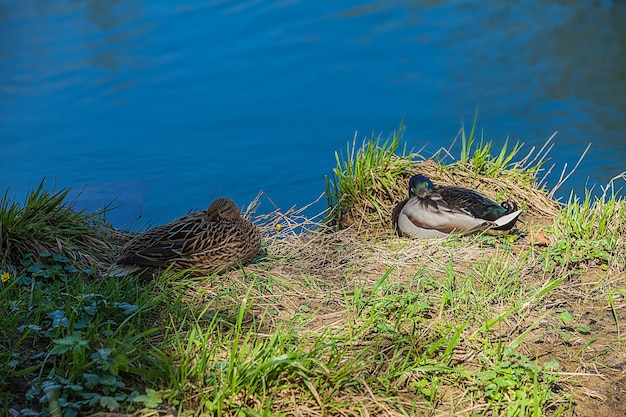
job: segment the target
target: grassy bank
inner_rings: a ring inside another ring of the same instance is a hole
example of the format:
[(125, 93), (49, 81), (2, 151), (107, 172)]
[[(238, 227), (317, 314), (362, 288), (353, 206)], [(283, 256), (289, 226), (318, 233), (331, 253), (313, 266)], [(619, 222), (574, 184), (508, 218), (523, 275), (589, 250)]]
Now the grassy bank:
[[(251, 217), (261, 229), (267, 255), (241, 270), (211, 277), (163, 276), (148, 280), (133, 275), (120, 280), (100, 276), (129, 235), (109, 227), (100, 214), (77, 212), (66, 200), (67, 190), (51, 194), (41, 185), (20, 205), (5, 196), (0, 207), (2, 261), (0, 291), (0, 412), (7, 414), (66, 416), (78, 415), (355, 416), (439, 416), (609, 415), (626, 409), (622, 402), (626, 355), (623, 319), (626, 306), (625, 245), (626, 209), (622, 200), (608, 194), (598, 199), (588, 194), (559, 205), (539, 182), (545, 170), (546, 148), (525, 154), (515, 145), (496, 150), (476, 137), (474, 129), (460, 136), (461, 149), (457, 161), (444, 149), (428, 159), (402, 148), (400, 132), (384, 140), (374, 138), (337, 153), (337, 166), (327, 182), (328, 211), (311, 220), (294, 211)], [(422, 241), (395, 237), (388, 220), (394, 204), (405, 197), (408, 177), (417, 172), (427, 173), (435, 182), (468, 185), (499, 199), (511, 195), (526, 211), (518, 230), (505, 237), (473, 236)]]

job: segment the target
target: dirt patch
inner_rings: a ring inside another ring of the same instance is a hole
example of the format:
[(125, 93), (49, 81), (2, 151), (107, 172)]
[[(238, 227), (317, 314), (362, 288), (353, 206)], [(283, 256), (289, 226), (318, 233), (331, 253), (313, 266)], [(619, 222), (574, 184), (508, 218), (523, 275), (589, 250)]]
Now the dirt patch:
[[(624, 338), (620, 325), (626, 317), (625, 313), (626, 301), (623, 295), (624, 281), (624, 272), (618, 268), (608, 271), (596, 267), (582, 270), (548, 294), (525, 321), (525, 326), (532, 326), (539, 317), (538, 325), (529, 333), (521, 347), (526, 355), (544, 360), (557, 360), (562, 367), (563, 382), (559, 388), (572, 394), (572, 416), (626, 415), (626, 350), (623, 346)], [(622, 288), (622, 294), (611, 294), (611, 288)], [(613, 296), (613, 305), (607, 300)]]

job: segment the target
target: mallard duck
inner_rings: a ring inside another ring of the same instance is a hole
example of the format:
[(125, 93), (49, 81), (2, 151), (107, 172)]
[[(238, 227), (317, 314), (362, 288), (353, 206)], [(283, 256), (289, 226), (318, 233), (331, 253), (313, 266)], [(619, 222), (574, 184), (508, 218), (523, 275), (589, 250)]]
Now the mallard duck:
[(151, 229), (134, 237), (122, 248), (119, 256), (109, 272), (108, 276), (122, 276), (132, 272), (148, 268), (157, 269), (171, 268), (172, 271), (190, 270), (207, 275), (233, 268), (250, 262), (260, 251), (260, 233), (255, 225), (241, 216), (240, 210), (232, 200), (227, 198), (217, 198), (206, 211), (193, 212), (160, 226)]
[(497, 231), (510, 230), (515, 224), (523, 210), (519, 210), (515, 202), (507, 201), (499, 204), (475, 190), (458, 186), (435, 187), (429, 178), (421, 174), (417, 174), (410, 178), (409, 183), (408, 198), (397, 204), (392, 213), (392, 222), (397, 235), (418, 238), (431, 238), (442, 237), (454, 232), (462, 234), (485, 231)]

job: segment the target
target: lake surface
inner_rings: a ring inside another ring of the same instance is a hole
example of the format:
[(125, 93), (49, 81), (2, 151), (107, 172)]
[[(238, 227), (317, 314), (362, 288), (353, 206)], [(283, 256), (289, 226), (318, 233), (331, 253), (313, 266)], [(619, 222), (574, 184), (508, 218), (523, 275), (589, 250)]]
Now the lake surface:
[[(525, 143), (525, 150), (541, 145), (557, 130), (551, 162), (557, 165), (548, 185), (554, 185), (564, 163), (573, 167), (589, 142), (593, 145), (574, 175), (560, 189), (559, 196), (583, 192), (585, 186), (603, 185), (626, 168), (626, 1), (530, 1), (521, 2), (442, 0), (414, 1), (162, 1), (0, 0), (0, 190), (20, 200), (45, 177), (48, 188), (70, 186), (81, 193), (77, 205), (93, 211), (110, 202), (122, 206), (107, 215), (116, 227), (125, 227), (140, 215), (139, 225), (163, 223), (192, 209), (203, 209), (217, 196), (229, 196), (241, 205), (249, 203), (261, 189), (280, 207), (304, 206), (319, 196), (335, 163), (334, 154), (357, 136), (358, 142), (374, 133), (387, 137), (404, 121), (408, 146), (429, 153), (450, 145), (463, 121), (468, 126), (479, 107), (479, 127), (498, 150), (506, 138)], [(260, 210), (272, 210), (265, 199)]]

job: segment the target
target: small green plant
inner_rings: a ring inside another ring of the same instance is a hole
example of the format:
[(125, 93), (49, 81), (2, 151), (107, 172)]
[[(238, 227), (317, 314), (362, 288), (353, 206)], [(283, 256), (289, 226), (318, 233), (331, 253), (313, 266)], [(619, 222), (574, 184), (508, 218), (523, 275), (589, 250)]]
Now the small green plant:
[(572, 194), (568, 202), (563, 208), (556, 220), (552, 231), (556, 239), (540, 256), (545, 270), (553, 270), (555, 265), (568, 266), (576, 266), (582, 263), (599, 263), (601, 267), (606, 270), (610, 262), (622, 256), (617, 251), (618, 241), (624, 227), (624, 222), (626, 218), (626, 206), (618, 201), (615, 195), (607, 199), (593, 196), (590, 191), (586, 191), (585, 198), (581, 200)]
[(576, 266), (581, 263), (590, 262), (599, 262), (602, 269), (607, 270), (609, 262), (611, 258), (611, 254), (616, 247), (617, 239), (611, 235), (597, 240), (590, 240), (576, 239), (578, 240), (564, 239), (560, 240), (547, 248), (540, 256), (546, 271), (554, 271), (554, 264), (564, 266)]
[[(558, 313), (558, 317), (562, 322), (565, 328), (574, 330), (582, 334), (589, 334), (592, 328), (587, 324), (582, 322), (579, 317), (574, 317), (574, 315), (567, 310), (563, 310)], [(592, 319), (590, 320), (592, 323), (596, 320)]]
[(620, 231), (623, 226), (620, 225), (626, 215), (626, 207), (618, 200), (616, 195), (609, 197), (595, 197), (590, 190), (585, 190), (585, 196), (582, 200), (571, 193), (568, 203), (563, 208), (555, 223), (556, 227), (555, 233), (570, 237), (575, 239), (592, 240), (596, 240), (609, 234), (615, 237)]
[[(125, 388), (124, 375), (143, 375), (134, 362), (147, 360), (136, 343), (154, 333), (155, 329), (140, 330), (142, 311), (150, 308), (148, 303), (140, 307), (121, 298), (126, 294), (114, 283), (98, 288), (99, 284), (86, 283), (94, 272), (88, 268), (78, 269), (64, 254), (44, 252), (37, 255), (26, 254), (0, 289), (0, 294), (7, 305), (0, 308), (0, 314), (11, 319), (3, 319), (0, 328), (0, 339), (8, 341), (5, 347), (8, 354), (0, 354), (0, 369), (4, 370), (0, 379), (0, 385), (4, 385), (13, 378), (28, 376), (31, 388), (24, 394), (30, 406), (22, 410), (22, 415), (58, 415), (60, 409), (65, 416), (74, 416), (97, 406), (110, 411), (121, 410), (123, 402), (130, 405), (135, 394), (129, 394)], [(39, 352), (32, 355), (33, 345)], [(153, 370), (146, 375), (158, 376)]]
[(473, 375), (492, 407), (496, 409), (512, 411), (514, 409), (518, 410), (519, 415), (526, 415), (532, 410), (538, 412), (544, 404), (556, 397), (549, 387), (561, 380), (555, 373), (559, 368), (559, 362), (551, 361), (541, 366), (508, 347), (497, 346), (488, 349), (480, 358), (483, 368)]

